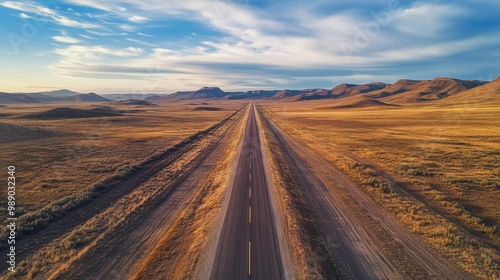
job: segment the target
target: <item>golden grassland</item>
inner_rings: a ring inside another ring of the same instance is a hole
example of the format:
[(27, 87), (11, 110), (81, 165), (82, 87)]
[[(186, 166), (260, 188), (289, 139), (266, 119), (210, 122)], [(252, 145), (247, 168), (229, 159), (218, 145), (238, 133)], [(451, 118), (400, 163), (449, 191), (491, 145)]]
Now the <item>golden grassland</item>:
[(213, 234), (217, 232), (216, 225), (222, 212), (224, 199), (227, 195), (230, 176), (234, 167), (233, 163), (237, 160), (238, 148), (241, 143), (248, 114), (247, 109), (244, 116), (240, 120), (227, 143), (223, 153), (223, 158), (218, 162), (210, 176), (200, 184), (200, 188), (188, 207), (184, 210), (174, 224), (154, 249), (142, 263), (132, 279), (152, 279), (156, 278), (177, 279), (196, 279), (197, 269), (207, 256), (207, 245)]
[[(74, 263), (89, 251), (103, 245), (107, 237), (116, 233), (117, 229), (142, 210), (156, 198), (160, 197), (165, 190), (177, 182), (178, 176), (172, 175), (182, 173), (189, 169), (189, 164), (209, 147), (220, 132), (210, 133), (204, 137), (198, 139), (196, 143), (185, 152), (182, 157), (173, 164), (167, 167), (149, 180), (149, 181), (133, 190), (130, 194), (121, 198), (102, 213), (98, 213), (92, 218), (62, 237), (49, 244), (45, 244), (28, 259), (21, 262), (17, 269), (17, 275), (22, 275), (30, 279), (40, 278), (49, 279), (57, 279), (61, 273), (65, 273)], [(230, 121), (226, 117), (227, 121), (220, 126), (215, 128), (216, 131), (225, 129)]]
[(484, 279), (498, 277), (498, 264), (500, 260), (500, 238), (499, 234), (500, 216), (500, 127), (499, 106), (492, 104), (470, 103), (453, 106), (442, 102), (435, 105), (419, 104), (392, 107), (376, 106), (361, 108), (334, 108), (335, 101), (308, 102), (266, 102), (262, 103), (277, 124), (323, 155), (347, 174), (413, 232), (423, 237), (425, 241), (445, 255), (453, 259), (466, 270)]
[[(199, 110), (199, 107), (219, 107), (220, 102), (215, 106), (208, 101), (170, 104), (163, 103), (153, 107), (121, 106), (110, 105), (123, 113), (119, 116), (87, 118), (47, 119), (20, 118), (24, 115), (46, 111), (50, 109), (64, 107), (87, 109), (97, 107), (93, 105), (58, 104), (26, 105), (11, 105), (1, 109), (0, 126), (2, 133), (0, 144), (0, 152), (5, 169), (10, 165), (16, 166), (17, 191), (17, 214), (20, 215), (37, 210), (61, 198), (82, 190), (111, 175), (121, 168), (141, 162), (145, 158), (172, 145), (182, 139), (211, 125), (242, 106), (236, 103), (222, 104), (223, 110)], [(6, 218), (6, 201), (0, 201), (0, 219)]]

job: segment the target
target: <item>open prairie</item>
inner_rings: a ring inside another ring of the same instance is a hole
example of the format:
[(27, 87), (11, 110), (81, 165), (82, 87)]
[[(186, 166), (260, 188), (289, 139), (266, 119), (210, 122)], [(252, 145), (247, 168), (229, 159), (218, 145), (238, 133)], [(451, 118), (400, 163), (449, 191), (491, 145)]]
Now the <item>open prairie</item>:
[[(183, 104), (163, 104), (159, 106), (140, 106), (115, 104), (105, 105), (52, 104), (30, 105), (11, 105), (2, 109), (2, 116), (0, 120), (0, 150), (3, 162), (15, 165), (18, 171), (18, 183), (24, 190), (18, 194), (18, 215), (37, 210), (61, 198), (86, 189), (96, 182), (130, 166), (135, 165), (145, 158), (159, 152), (189, 136), (208, 127), (233, 112), (241, 103), (219, 104), (221, 110), (207, 110), (203, 108), (219, 108), (212, 104), (201, 102), (187, 102)], [(4, 219), (6, 215), (4, 200), (6, 196), (2, 195), (0, 218)], [(94, 108), (101, 108), (104, 114), (91, 115)], [(73, 116), (75, 110), (83, 110), (83, 115)], [(45, 113), (55, 109), (52, 115)], [(71, 108), (67, 110), (57, 111), (62, 108)]]
[[(359, 106), (345, 106), (346, 101), (331, 100), (291, 102), (261, 100), (256, 103), (201, 99), (197, 100), (153, 103), (131, 101), (100, 105), (57, 104), (37, 106), (8, 106), (2, 119), (2, 152), (17, 164), (19, 224), (17, 246), (19, 262), (16, 274), (5, 274), (5, 278), (54, 279), (239, 279), (245, 278), (274, 279), (312, 278), (323, 279), (498, 279), (500, 209), (498, 205), (500, 178), (498, 166), (499, 144), (497, 106), (491, 103), (464, 107), (442, 103), (387, 106), (375, 102)], [(2, 237), (5, 241), (9, 233), (4, 227)]]
[[(320, 101), (304, 102), (261, 102), (262, 110), (283, 131), (320, 155), (354, 183), (361, 190), (386, 210), (388, 215), (433, 248), (476, 276), (484, 278), (496, 277), (500, 246), (500, 207), (498, 203), (500, 196), (500, 130), (499, 105), (494, 103), (481, 103), (451, 104), (446, 102), (436, 103), (417, 103), (390, 107), (377, 104), (369, 106), (337, 106), (344, 101)], [(312, 159), (308, 168), (321, 170)], [(364, 202), (359, 200), (351, 191), (350, 196), (363, 207)], [(339, 187), (331, 186), (332, 190), (338, 191)], [(373, 215), (370, 210), (365, 208), (368, 215)], [(304, 149), (297, 145), (297, 150)]]

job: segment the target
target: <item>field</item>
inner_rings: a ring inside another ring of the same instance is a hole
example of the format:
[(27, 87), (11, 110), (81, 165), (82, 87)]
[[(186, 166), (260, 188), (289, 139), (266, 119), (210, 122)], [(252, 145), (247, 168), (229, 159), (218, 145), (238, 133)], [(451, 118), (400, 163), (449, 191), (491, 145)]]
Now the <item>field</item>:
[[(8, 279), (85, 279), (114, 277), (118, 279), (237, 279), (248, 277), (262, 279), (290, 278), (345, 279), (431, 279), (435, 276), (445, 279), (497, 279), (500, 259), (500, 208), (497, 202), (500, 197), (500, 146), (498, 108), (493, 102), (451, 105), (445, 102), (421, 103), (388, 106), (377, 102), (356, 102), (352, 105), (350, 100), (293, 101), (249, 100), (238, 101), (207, 99), (156, 103), (132, 101), (87, 105), (52, 103), (27, 106), (12, 105), (2, 108), (0, 152), (5, 155), (5, 165), (16, 165), (17, 191), (18, 239), (16, 243), (17, 273), (1, 275)], [(3, 193), (1, 218), (5, 219), (7, 202)], [(1, 239), (5, 241), (9, 232), (3, 227)]]
[[(238, 108), (239, 104), (225, 104), (223, 110), (204, 110), (204, 108), (218, 108), (203, 102), (189, 102), (182, 104), (155, 106), (112, 105), (113, 110), (121, 112), (115, 116), (76, 118), (66, 112), (61, 113), (52, 119), (29, 115), (36, 113), (49, 111), (55, 108), (71, 108), (89, 110), (97, 106), (66, 104), (56, 104), (35, 106), (31, 105), (13, 105), (2, 109), (3, 116), (0, 120), (2, 131), (0, 149), (4, 163), (16, 166), (19, 189), (23, 189), (17, 194), (18, 204), (17, 215), (37, 210), (59, 199), (85, 189), (99, 181), (128, 166), (136, 164), (146, 158), (171, 146), (177, 142), (213, 124)], [(6, 201), (2, 200), (1, 205), (0, 218), (4, 219), (6, 215), (5, 207)], [(2, 195), (3, 200), (7, 197)]]
[(363, 108), (334, 108), (335, 102), (315, 102), (261, 103), (266, 112), (283, 130), (297, 138), (320, 154), (359, 184), (358, 185), (411, 231), (419, 235), (431, 246), (449, 256), (467, 270), (479, 276), (481, 270), (496, 269), (499, 258), (500, 240), (499, 230), (500, 220), (500, 161), (500, 120), (498, 116), (498, 107), (481, 104), (452, 106), (445, 103), (430, 106), (421, 104), (392, 107), (374, 106)]

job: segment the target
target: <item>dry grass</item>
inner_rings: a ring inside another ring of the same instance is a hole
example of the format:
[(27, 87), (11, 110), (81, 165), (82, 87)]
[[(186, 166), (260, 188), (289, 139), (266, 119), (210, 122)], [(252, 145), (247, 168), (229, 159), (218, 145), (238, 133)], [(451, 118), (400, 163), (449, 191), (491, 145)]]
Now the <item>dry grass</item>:
[(200, 185), (199, 190), (188, 207), (183, 211), (175, 223), (160, 241), (153, 251), (148, 255), (132, 278), (137, 279), (195, 279), (198, 267), (203, 258), (207, 258), (206, 253), (207, 246), (217, 220), (221, 213), (223, 197), (227, 193), (231, 171), (237, 155), (239, 146), (243, 136), (247, 117), (243, 117), (240, 121), (223, 152), (224, 157), (218, 163), (210, 177)]
[[(221, 132), (209, 134), (205, 132), (196, 133), (192, 135), (203, 135), (208, 137), (191, 136), (180, 142), (187, 144), (194, 140), (198, 141), (181, 158), (132, 192), (119, 200), (103, 212), (99, 213), (79, 227), (50, 244), (43, 244), (38, 251), (19, 264), (16, 271), (16, 275), (7, 275), (14, 278), (22, 276), (32, 279), (52, 279), (70, 267), (74, 261), (80, 258), (90, 249), (100, 244), (105, 237), (113, 232), (120, 224), (125, 223), (130, 216), (143, 209), (144, 205), (162, 194), (169, 185), (174, 183), (179, 174), (186, 171), (186, 166), (209, 146)], [(226, 119), (207, 129), (223, 130), (228, 125), (218, 125), (225, 123)], [(156, 153), (142, 161), (146, 162), (162, 153)], [(128, 169), (120, 169), (119, 172), (134, 172)], [(64, 201), (67, 196), (59, 200)], [(39, 213), (41, 209), (33, 214)], [(77, 193), (68, 197), (73, 197)]]
[(499, 107), (482, 104), (470, 104), (466, 107), (451, 106), (444, 104), (435, 107), (416, 105), (391, 108), (381, 107), (342, 109), (327, 109), (324, 102), (280, 103), (263, 103), (278, 124), (289, 133), (301, 139), (308, 145), (322, 154), (355, 180), (382, 205), (388, 209), (412, 231), (422, 236), (425, 241), (455, 261), (466, 270), (484, 279), (498, 277), (498, 271), (500, 240), (498, 230), (500, 222), (500, 168), (499, 164), (500, 146), (500, 121), (498, 114)]
[[(56, 104), (37, 107), (13, 105), (1, 110), (10, 117), (0, 117), (0, 129), (6, 133), (2, 133), (0, 144), (0, 153), (5, 164), (16, 166), (17, 184), (23, 188), (16, 195), (18, 202), (17, 214), (21, 215), (38, 210), (55, 201), (83, 190), (129, 165), (138, 164), (141, 160), (162, 150), (198, 131), (206, 128), (238, 108), (241, 104), (232, 103), (224, 106), (225, 110), (215, 111), (193, 111), (198, 105), (176, 104), (178, 105), (164, 104), (160, 107), (136, 108), (113, 106), (118, 109), (127, 112), (123, 116), (77, 119), (45, 120), (22, 119), (17, 117), (25, 114), (44, 111), (57, 107), (76, 107), (72, 105)], [(6, 219), (5, 202), (4, 198), (0, 202), (0, 220)], [(89, 109), (85, 105), (82, 109)]]
[(292, 259), (292, 263), (295, 270), (293, 273), (300, 279), (318, 279), (322, 278), (322, 273), (317, 254), (317, 248), (314, 248), (306, 228), (312, 229), (313, 227), (307, 203), (299, 188), (295, 185), (292, 172), (286, 163), (279, 144), (276, 140), (269, 128), (262, 120), (259, 114), (257, 114), (257, 120), (263, 136), (262, 140), (266, 149), (266, 154), (268, 155), (271, 174), (271, 180), (277, 193), (279, 206), (284, 217), (284, 228), (286, 240), (286, 245), (290, 248)]

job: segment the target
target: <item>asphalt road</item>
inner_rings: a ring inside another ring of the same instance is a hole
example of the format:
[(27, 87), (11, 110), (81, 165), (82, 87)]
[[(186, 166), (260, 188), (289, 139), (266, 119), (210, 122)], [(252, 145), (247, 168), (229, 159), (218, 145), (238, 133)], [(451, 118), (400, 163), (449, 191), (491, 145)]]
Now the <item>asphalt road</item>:
[(280, 259), (277, 239), (271, 211), (268, 186), (265, 176), (258, 127), (255, 116), (255, 109), (253, 105), (250, 109), (241, 152), (237, 162), (237, 172), (234, 180), (227, 210), (223, 225), (216, 257), (216, 263), (211, 276), (212, 279), (282, 279), (283, 271)]

